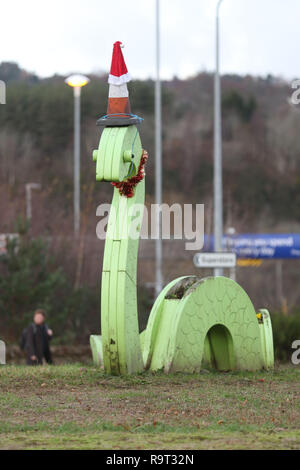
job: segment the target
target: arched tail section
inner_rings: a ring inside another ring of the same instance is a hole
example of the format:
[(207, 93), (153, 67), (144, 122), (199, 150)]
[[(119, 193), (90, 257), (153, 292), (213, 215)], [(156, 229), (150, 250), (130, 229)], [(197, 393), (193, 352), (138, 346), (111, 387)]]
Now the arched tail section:
[(268, 311), (261, 311), (265, 323), (260, 323), (252, 303), (245, 291), (235, 282), (228, 278), (222, 277), (199, 279), (194, 276), (188, 276), (169, 284), (164, 290), (164, 295), (159, 297), (159, 305), (156, 303), (151, 313), (145, 335), (145, 343), (144, 356), (146, 365), (152, 370), (195, 372), (200, 371), (202, 363), (220, 370), (256, 370), (273, 367), (274, 360), (271, 323)]

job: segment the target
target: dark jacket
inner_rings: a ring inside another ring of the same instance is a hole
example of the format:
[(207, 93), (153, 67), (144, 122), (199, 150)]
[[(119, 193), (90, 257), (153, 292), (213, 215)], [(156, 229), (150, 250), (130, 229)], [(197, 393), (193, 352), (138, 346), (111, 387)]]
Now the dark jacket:
[[(48, 334), (48, 328), (46, 324), (38, 325), (32, 323), (27, 330), (27, 334), (25, 350), (27, 355), (27, 365), (43, 364), (43, 358), (45, 358), (46, 362), (50, 364), (52, 363), (51, 351), (50, 350), (49, 342), (51, 338)], [(37, 357), (37, 361), (32, 361), (31, 358), (33, 355)]]

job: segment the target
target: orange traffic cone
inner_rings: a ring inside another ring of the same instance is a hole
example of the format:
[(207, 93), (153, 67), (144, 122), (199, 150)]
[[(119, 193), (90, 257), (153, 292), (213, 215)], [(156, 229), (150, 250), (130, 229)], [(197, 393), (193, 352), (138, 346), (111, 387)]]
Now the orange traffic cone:
[(107, 112), (108, 116), (113, 115), (120, 118), (123, 114), (127, 115), (131, 113), (128, 89), (127, 84), (131, 79), (126, 66), (121, 48), (121, 42), (117, 41), (114, 45), (111, 68), (108, 81), (109, 85), (109, 94), (108, 107)]
[(142, 120), (141, 118), (135, 115), (131, 114), (131, 109), (127, 84), (131, 79), (126, 66), (121, 48), (122, 43), (118, 40), (114, 45), (110, 74), (108, 79), (109, 87), (109, 93), (107, 115), (99, 119), (96, 123), (101, 127), (107, 127), (137, 125), (141, 124)]

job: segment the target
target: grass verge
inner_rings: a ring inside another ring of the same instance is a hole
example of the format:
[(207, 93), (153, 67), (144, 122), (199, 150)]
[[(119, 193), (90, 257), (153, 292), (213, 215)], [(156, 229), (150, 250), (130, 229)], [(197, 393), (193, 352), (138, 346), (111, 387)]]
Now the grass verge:
[(46, 366), (35, 368), (20, 366), (6, 366), (0, 368), (0, 449), (300, 449), (300, 369), (295, 367), (278, 367), (272, 372), (219, 373), (210, 371), (195, 375), (179, 374), (148, 373), (127, 377), (110, 377), (94, 367), (76, 364), (60, 366)]

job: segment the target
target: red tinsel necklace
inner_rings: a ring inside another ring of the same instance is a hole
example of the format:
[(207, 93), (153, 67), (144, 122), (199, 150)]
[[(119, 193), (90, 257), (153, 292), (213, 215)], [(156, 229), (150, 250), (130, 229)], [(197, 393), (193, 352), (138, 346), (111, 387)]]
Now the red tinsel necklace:
[(134, 189), (137, 185), (140, 182), (144, 179), (145, 175), (145, 170), (144, 168), (148, 158), (148, 154), (146, 150), (143, 150), (143, 151), (139, 167), (136, 176), (134, 176), (125, 181), (116, 183), (117, 182), (113, 182), (112, 185), (118, 189), (120, 194), (127, 197), (128, 198), (132, 198), (134, 195)]

